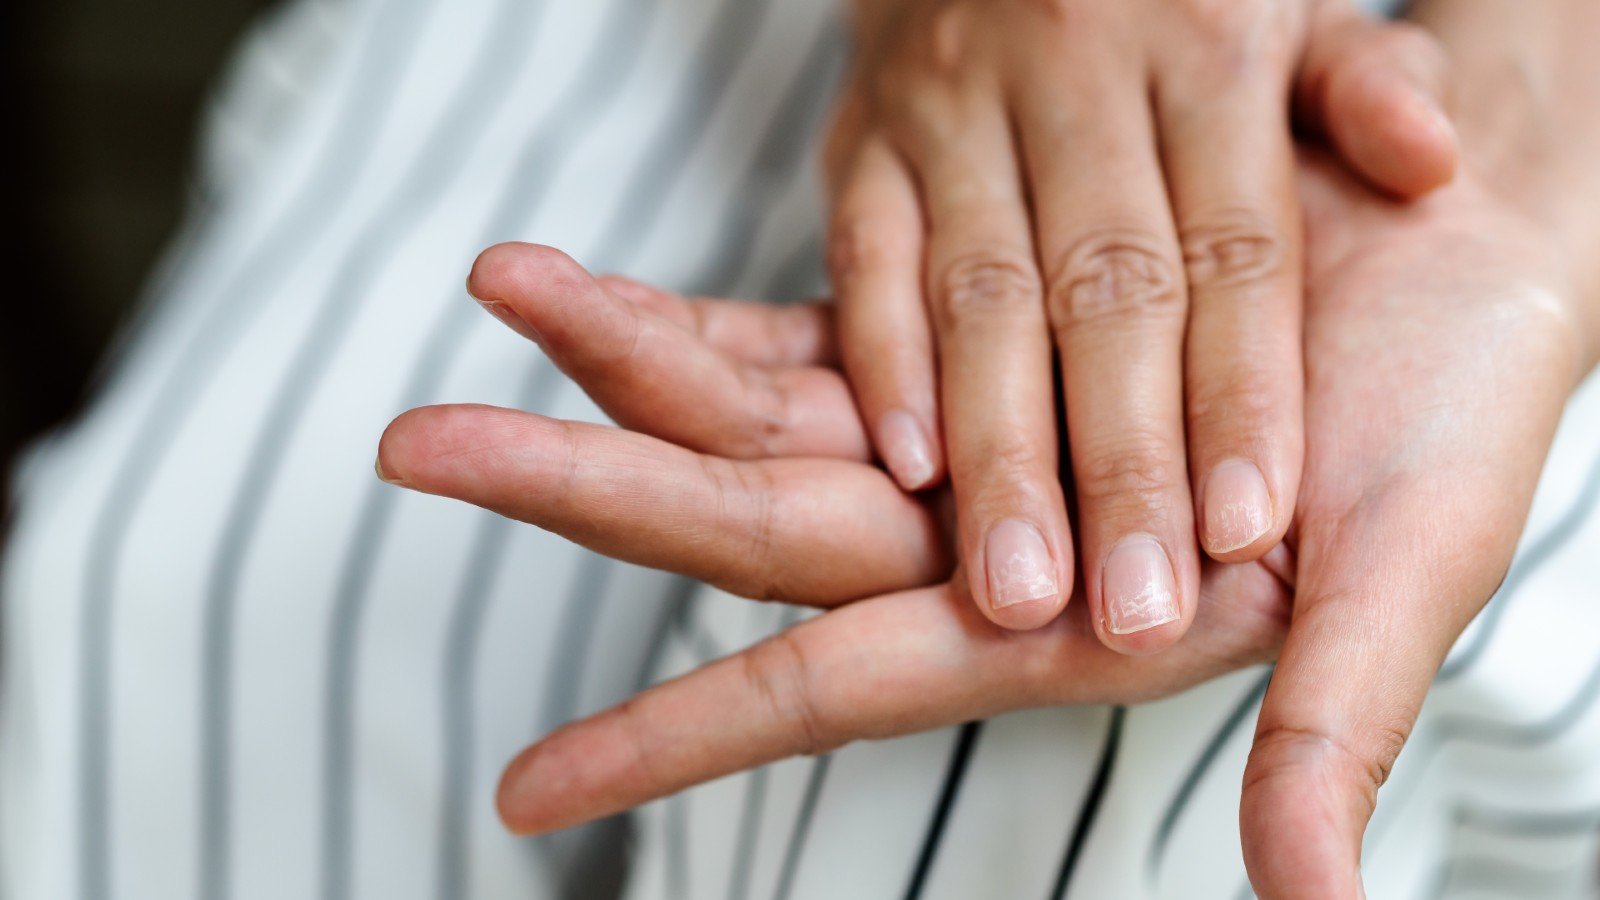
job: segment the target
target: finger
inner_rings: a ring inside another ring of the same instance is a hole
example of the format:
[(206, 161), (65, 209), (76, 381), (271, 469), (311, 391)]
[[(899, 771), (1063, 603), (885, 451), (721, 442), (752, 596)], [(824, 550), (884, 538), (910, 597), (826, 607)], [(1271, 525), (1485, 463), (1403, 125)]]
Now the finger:
[(1055, 617), (1067, 600), (1072, 582), (1071, 540), (1060, 482), (1049, 345), (1030, 230), (1007, 119), (999, 108), (977, 101), (969, 101), (927, 120), (954, 123), (945, 128), (924, 123), (903, 142), (920, 176), (930, 226), (926, 280), (940, 363), (945, 439), (960, 528), (962, 550), (974, 597), (991, 620), (1010, 628), (1035, 628)]
[(1205, 652), (1179, 649), (1155, 659), (1130, 659), (1100, 645), (1080, 606), (1041, 629), (1020, 634), (999, 628), (981, 616), (960, 584), (881, 597), (833, 610), (756, 646), (639, 694), (623, 705), (560, 729), (518, 756), (502, 777), (497, 803), (504, 823), (519, 834), (552, 831), (616, 812), (714, 778), (792, 756), (825, 752), (853, 740), (886, 738), (989, 716), (1022, 706), (1147, 699), (1265, 657), (1276, 647), (1276, 627), (1251, 612), (1281, 609), (1285, 597), (1273, 578), (1258, 566), (1232, 566), (1229, 591), (1242, 607), (1196, 625), (1209, 638)]
[(1295, 94), (1298, 117), (1310, 128), (1330, 137), (1343, 159), (1375, 186), (1403, 197), (1417, 197), (1451, 181), (1460, 162), (1456, 130), (1448, 115), (1448, 66), (1442, 47), (1424, 30), (1410, 23), (1376, 21), (1367, 17), (1345, 0), (1325, 0), (1316, 7)]
[(870, 425), (877, 451), (903, 488), (916, 491), (933, 485), (943, 475), (944, 455), (940, 442), (932, 336), (921, 288), (923, 225), (913, 182), (891, 147), (876, 137), (862, 144), (835, 194), (829, 233), (829, 269), (838, 299), (843, 361), (865, 420)]
[[(1034, 194), (1050, 321), (1061, 359), (1066, 421), (1077, 494), (1084, 579), (1096, 623), (1108, 645), (1124, 652), (1148, 652), (1172, 645), (1187, 628), (1196, 608), (1199, 563), (1184, 450), (1182, 349), (1187, 309), (1182, 261), (1163, 184), (1143, 81), (1138, 73), (1087, 81), (1072, 68), (1052, 62), (1035, 81), (1072, 85), (1072, 97), (1098, 99), (1061, 103), (1037, 91), (1019, 93), (1019, 117)], [(1114, 60), (1102, 67), (1077, 61), (1086, 69), (1117, 73)]]
[(452, 497), (546, 529), (600, 553), (640, 565), (691, 575), (742, 596), (826, 605), (933, 582), (949, 572), (944, 537), (931, 513), (872, 466), (811, 458), (746, 463), (705, 456), (635, 433), (490, 407), (456, 406), (415, 409), (396, 419), (386, 431), (379, 448), (379, 477), (415, 490)]
[(625, 276), (609, 275), (596, 279), (604, 290), (675, 324), (733, 360), (763, 367), (836, 367), (839, 363), (834, 308), (825, 302), (777, 305), (758, 301), (688, 298)]
[(1162, 154), (1185, 262), (1190, 305), (1184, 372), (1189, 466), (1202, 548), (1219, 561), (1239, 562), (1258, 558), (1281, 541), (1292, 519), (1303, 458), (1303, 368), (1301, 350), (1302, 269), (1300, 215), (1296, 200), (1294, 147), (1283, 99), (1287, 88), (1289, 34), (1286, 23), (1258, 31), (1280, 36), (1229, 53), (1230, 65), (1222, 67), (1209, 55), (1199, 65), (1171, 67), (1158, 77), (1156, 109), (1160, 123)]
[(807, 456), (867, 460), (869, 448), (846, 385), (838, 372), (820, 368), (770, 369), (736, 362), (661, 317), (641, 311), (604, 290), (585, 270), (559, 250), (527, 244), (500, 244), (479, 255), (469, 279), (469, 290), (485, 308), (533, 341), (607, 413), (620, 424), (696, 450), (737, 458)]
[(1516, 509), (1463, 508), (1461, 487), (1437, 478), (1407, 480), (1400, 489), (1372, 493), (1345, 521), (1302, 526), (1299, 587), (1293, 621), (1262, 708), (1243, 784), (1241, 819), (1245, 861), (1256, 892), (1261, 898), (1346, 898), (1360, 895), (1359, 849), (1381, 787), (1413, 726), (1430, 684), (1450, 646), (1503, 574), (1511, 553), (1485, 550), (1507, 542), (1491, 523), (1521, 520)]

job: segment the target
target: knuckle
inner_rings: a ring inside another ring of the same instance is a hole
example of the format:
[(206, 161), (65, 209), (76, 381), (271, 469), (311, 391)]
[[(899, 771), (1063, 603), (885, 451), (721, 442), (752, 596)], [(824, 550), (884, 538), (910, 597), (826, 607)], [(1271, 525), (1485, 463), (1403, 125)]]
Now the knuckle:
[(837, 748), (843, 742), (822, 715), (815, 699), (804, 646), (790, 629), (774, 635), (743, 654), (743, 675), (752, 693), (759, 698), (767, 714), (780, 725), (786, 738), (786, 750), (792, 755), (819, 755)]
[[(736, 371), (744, 401), (743, 424), (734, 435), (729, 436), (728, 446), (718, 449), (736, 459), (768, 459), (783, 456), (788, 446), (794, 419), (794, 399), (791, 391), (768, 371), (747, 367)], [(746, 481), (760, 476), (736, 466), (735, 475)], [(770, 489), (770, 477), (764, 486)]]
[(739, 568), (741, 580), (735, 592), (756, 600), (778, 599), (786, 596), (779, 567), (772, 565), (775, 525), (774, 482), (766, 468), (703, 455), (698, 458), (708, 478), (715, 487), (717, 525), (713, 533), (719, 537), (738, 535), (743, 541), (743, 550), (732, 555), (743, 561)]
[(1410, 733), (1410, 726), (1403, 720), (1391, 724), (1375, 725), (1366, 736), (1371, 742), (1371, 748), (1357, 748), (1350, 740), (1320, 729), (1277, 723), (1266, 725), (1257, 734), (1251, 753), (1253, 765), (1247, 769), (1246, 791), (1254, 782), (1266, 779), (1302, 777), (1307, 770), (1327, 771), (1331, 767), (1339, 776), (1337, 783), (1355, 785), (1361, 790), (1369, 809), (1375, 806), (1379, 788), (1385, 783)]
[(951, 262), (936, 280), (936, 310), (946, 323), (956, 323), (999, 315), (1036, 314), (1039, 304), (1039, 280), (1033, 263), (1019, 256), (1000, 252), (967, 254)]
[(1187, 409), (1190, 425), (1198, 432), (1248, 434), (1261, 431), (1284, 416), (1285, 403), (1284, 395), (1288, 386), (1284, 378), (1263, 370), (1245, 370), (1232, 372), (1229, 378), (1217, 383), (1191, 383), (1187, 392)]
[(899, 266), (914, 264), (915, 254), (910, 241), (904, 236), (861, 213), (841, 213), (834, 218), (829, 233), (826, 255), (829, 269), (837, 285), (847, 285), (858, 280), (861, 276)]
[(1239, 211), (1222, 214), (1183, 229), (1181, 236), (1185, 265), (1191, 284), (1197, 289), (1237, 288), (1266, 281), (1287, 273), (1288, 241), (1281, 229), (1274, 227), (1266, 217), (1252, 212)]
[(1151, 437), (1134, 441), (1124, 440), (1113, 446), (1086, 449), (1074, 466), (1079, 494), (1084, 501), (1098, 505), (1133, 503), (1144, 509), (1162, 509), (1168, 504), (1166, 499), (1175, 486), (1181, 484), (1185, 474), (1182, 462), (1174, 457), (1164, 443)]
[(1192, 88), (1237, 90), (1241, 78), (1250, 78), (1263, 85), (1285, 79), (1294, 65), (1297, 42), (1294, 37), (1296, 30), (1292, 4), (1230, 0), (1184, 0), (1180, 5), (1192, 42), (1189, 50), (1181, 54), (1179, 69), (1187, 73)]
[(930, 13), (924, 33), (923, 57), (932, 70), (948, 78), (957, 78), (970, 69), (972, 46), (982, 30), (974, 27), (973, 10), (968, 3), (947, 3)]
[(1182, 280), (1175, 263), (1160, 248), (1162, 243), (1146, 232), (1110, 231), (1091, 236), (1079, 242), (1061, 257), (1050, 280), (1048, 303), (1052, 319), (1060, 327), (1070, 327), (1111, 317), (1154, 311), (1180, 313), (1183, 301)]
[(1274, 24), (1287, 21), (1282, 4), (1233, 0), (1183, 0), (1181, 5), (1191, 30), (1215, 46), (1243, 49), (1266, 46), (1263, 38), (1277, 34)]
[(962, 502), (979, 515), (989, 512), (999, 513), (1014, 506), (1019, 496), (1037, 494), (1041, 485), (1055, 485), (1058, 480), (1058, 463), (1045, 449), (1018, 438), (1019, 429), (1003, 427), (976, 442), (970, 451), (954, 461), (956, 471), (973, 475), (970, 482), (971, 498)]

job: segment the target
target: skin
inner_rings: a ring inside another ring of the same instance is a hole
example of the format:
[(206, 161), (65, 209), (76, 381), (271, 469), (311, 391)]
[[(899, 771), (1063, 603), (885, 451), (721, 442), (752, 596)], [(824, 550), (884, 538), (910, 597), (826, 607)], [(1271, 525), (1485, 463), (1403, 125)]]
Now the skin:
[[(1302, 465), (1301, 238), (1290, 116), (1327, 135), (1344, 160), (1379, 190), (1415, 197), (1449, 180), (1455, 168), (1455, 136), (1440, 109), (1443, 55), (1415, 28), (1365, 20), (1345, 0), (1131, 0), (859, 0), (854, 4), (857, 56), (829, 140), (826, 169), (832, 197), (829, 260), (839, 302), (843, 360), (878, 454), (906, 489), (923, 489), (950, 479), (958, 512), (960, 557), (982, 614), (1006, 628), (1036, 628), (1059, 614), (1075, 575), (1081, 575), (1100, 639), (1123, 653), (1149, 652), (1172, 645), (1193, 621), (1201, 557), (1240, 563), (1258, 558), (1280, 542), (1291, 522)], [(1177, 607), (1165, 616), (1119, 616), (1128, 582), (1117, 548), (1151, 544)], [(1019, 534), (1028, 536), (1044, 561), (1006, 579)], [(1067, 423), (1072, 481), (1063, 492), (1054, 407)], [(1066, 493), (1076, 494), (1076, 535), (1068, 522)], [(1055, 398), (1052, 355), (1058, 358), (1063, 395)]]
[[(1562, 405), (1600, 347), (1600, 223), (1594, 209), (1600, 66), (1580, 39), (1600, 30), (1600, 6), (1553, 0), (1533, 15), (1500, 4), (1456, 2), (1419, 11), (1453, 51), (1476, 106), (1461, 111), (1467, 166), (1456, 182), (1418, 205), (1383, 200), (1312, 152), (1299, 165), (1306, 220), (1306, 473), (1286, 543), (1256, 563), (1205, 566), (1202, 605), (1189, 640), (1158, 656), (1133, 659), (1102, 648), (1080, 603), (1044, 629), (1010, 633), (979, 613), (941, 546), (941, 498), (905, 499), (863, 458), (858, 412), (835, 389), (773, 390), (782, 384), (830, 384), (826, 311), (767, 313), (720, 304), (696, 305), (625, 282), (599, 287), (563, 256), (546, 248), (504, 245), (479, 258), (472, 289), (532, 337), (635, 434), (477, 406), (416, 410), (393, 422), (380, 447), (380, 473), (401, 485), (470, 501), (551, 529), (607, 553), (697, 575), (749, 596), (780, 596), (831, 608), (825, 615), (553, 734), (527, 750), (507, 769), (499, 799), (502, 817), (517, 832), (551, 831), (762, 762), (1037, 704), (1134, 701), (1164, 695), (1238, 666), (1277, 657), (1242, 789), (1241, 824), (1247, 867), (1260, 897), (1357, 897), (1361, 833), (1440, 661), (1505, 573)], [(663, 397), (690, 396), (731, 429), (742, 423), (778, 454), (766, 459), (733, 436), (684, 436), (681, 415), (629, 401), (618, 378), (663, 377)], [(677, 383), (663, 363), (672, 353), (697, 361)], [(841, 541), (827, 535), (864, 518), (874, 527)], [(786, 443), (817, 455), (783, 456)], [(830, 459), (813, 443), (837, 442)]]
[[(937, 501), (906, 498), (883, 472), (856, 458), (787, 457), (738, 460), (694, 451), (641, 434), (480, 407), (439, 407), (409, 412), (390, 427), (380, 449), (381, 471), (403, 486), (478, 503), (628, 560), (690, 573), (737, 592), (833, 607), (826, 615), (547, 737), (512, 763), (501, 789), (501, 814), (517, 832), (546, 832), (605, 815), (729, 772), (863, 738), (903, 734), (1027, 706), (1142, 700), (1166, 695), (1231, 669), (1278, 657), (1244, 784), (1242, 811), (1247, 863), (1261, 896), (1350, 896), (1357, 887), (1359, 836), (1440, 660), (1505, 572), (1563, 401), (1587, 363), (1569, 306), (1571, 283), (1524, 222), (1467, 182), (1414, 209), (1387, 204), (1320, 165), (1305, 174), (1319, 249), (1310, 268), (1306, 484), (1291, 541), (1267, 559), (1243, 565), (1207, 564), (1204, 606), (1191, 639), (1159, 656), (1135, 660), (1102, 647), (1081, 605), (1039, 631), (1009, 633), (976, 612), (959, 571), (945, 583), (918, 588), (948, 572)], [(765, 428), (772, 446), (816, 449), (793, 423), (812, 422), (848, 448), (859, 438), (856, 410), (834, 389), (795, 394), (777, 419), (748, 397), (770, 379), (823, 380), (824, 347), (809, 338), (743, 346), (744, 363), (659, 314), (586, 281), (575, 264), (550, 249), (510, 245), (487, 252), (474, 271), (474, 292), (507, 305), (568, 371), (582, 372), (594, 343), (611, 345), (606, 368), (670, 380), (666, 359), (696, 345), (706, 363), (664, 390)], [(641, 430), (686, 440), (671, 408), (630, 402), (606, 377), (587, 385), (600, 403)], [(699, 371), (735, 376), (722, 393), (691, 394)], [(680, 315), (702, 335), (725, 322), (715, 312)], [(706, 451), (738, 452), (739, 440), (705, 435)], [(689, 309), (659, 294), (653, 304)], [(551, 319), (588, 327), (548, 328)]]

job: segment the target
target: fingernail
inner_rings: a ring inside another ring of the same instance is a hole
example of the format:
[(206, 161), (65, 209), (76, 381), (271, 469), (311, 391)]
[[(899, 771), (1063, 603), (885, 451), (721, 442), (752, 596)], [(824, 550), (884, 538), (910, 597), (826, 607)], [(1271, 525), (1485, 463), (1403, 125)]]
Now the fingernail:
[(1031, 524), (1019, 519), (1006, 519), (995, 525), (988, 535), (985, 552), (991, 607), (998, 609), (1033, 600), (1056, 596), (1059, 592), (1054, 563), (1041, 533)]
[(1107, 630), (1113, 634), (1129, 634), (1142, 631), (1177, 620), (1179, 616), (1173, 572), (1169, 558), (1161, 543), (1150, 534), (1136, 534), (1123, 539), (1106, 558), (1103, 575), (1103, 595)]
[(520, 335), (536, 343), (542, 344), (542, 336), (507, 304), (498, 300), (487, 300), (474, 297), (475, 301), (497, 319)]
[(402, 481), (387, 474), (383, 468), (381, 463), (381, 459), (375, 459), (374, 466), (375, 473), (379, 479), (389, 484), (398, 486), (403, 485)]
[(895, 410), (887, 413), (880, 419), (877, 436), (880, 450), (890, 471), (903, 488), (914, 490), (925, 486), (933, 479), (934, 467), (928, 439), (914, 417), (904, 410)]
[(1207, 479), (1203, 502), (1204, 534), (1208, 552), (1225, 553), (1250, 545), (1272, 528), (1272, 504), (1266, 483), (1258, 467), (1244, 459), (1231, 459), (1216, 465)]

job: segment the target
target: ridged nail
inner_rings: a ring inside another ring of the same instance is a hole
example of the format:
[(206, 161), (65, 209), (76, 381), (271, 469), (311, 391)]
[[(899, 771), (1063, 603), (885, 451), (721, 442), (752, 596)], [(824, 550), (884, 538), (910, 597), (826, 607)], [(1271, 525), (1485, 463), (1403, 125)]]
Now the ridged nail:
[(1060, 593), (1054, 563), (1040, 531), (1030, 523), (1019, 519), (1006, 519), (994, 526), (987, 537), (985, 551), (991, 608), (999, 609), (1033, 600), (1056, 596)]
[(1272, 505), (1267, 485), (1259, 469), (1250, 461), (1232, 458), (1217, 465), (1207, 479), (1203, 501), (1204, 535), (1207, 550), (1212, 553), (1227, 553), (1250, 545), (1272, 528)]
[(1138, 534), (1124, 538), (1111, 552), (1104, 565), (1102, 586), (1106, 630), (1113, 634), (1123, 635), (1147, 630), (1176, 620), (1180, 617), (1172, 567), (1163, 545), (1152, 535)]

